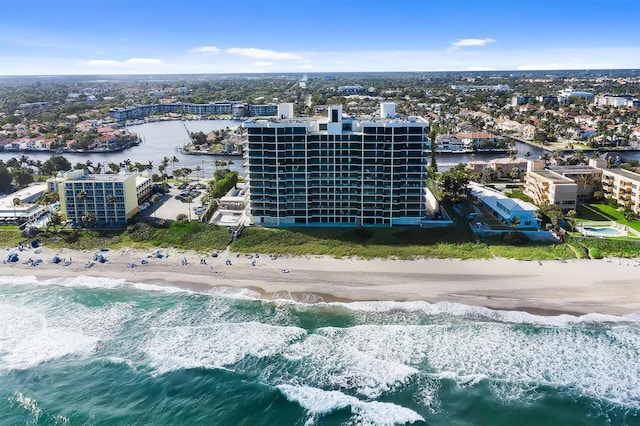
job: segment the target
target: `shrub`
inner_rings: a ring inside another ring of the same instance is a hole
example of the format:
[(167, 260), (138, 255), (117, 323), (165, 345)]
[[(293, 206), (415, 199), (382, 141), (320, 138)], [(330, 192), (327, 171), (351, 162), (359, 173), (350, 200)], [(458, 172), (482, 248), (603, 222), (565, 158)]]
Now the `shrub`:
[(188, 222), (188, 217), (186, 214), (182, 213), (181, 213), (177, 215), (176, 218), (177, 221), (185, 223)]
[(590, 248), (589, 251), (589, 256), (593, 259), (601, 259), (604, 257), (602, 251), (598, 248)]
[(127, 227), (127, 231), (130, 235), (130, 238), (134, 241), (143, 241), (150, 240), (152, 236), (152, 227), (147, 223), (143, 223), (141, 222)]

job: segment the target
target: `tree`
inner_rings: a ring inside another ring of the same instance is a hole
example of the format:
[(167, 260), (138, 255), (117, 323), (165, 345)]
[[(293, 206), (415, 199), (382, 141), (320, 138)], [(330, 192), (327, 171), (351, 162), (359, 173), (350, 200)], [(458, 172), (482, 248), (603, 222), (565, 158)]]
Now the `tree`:
[(158, 167), (158, 171), (159, 171), (162, 177), (162, 182), (164, 183), (167, 177), (166, 172), (165, 174), (166, 168), (167, 167), (163, 164), (160, 164)]
[(21, 199), (17, 197), (14, 197), (12, 201), (14, 213), (14, 217), (16, 220), (18, 219), (16, 209), (17, 206), (22, 206), (22, 204), (23, 204)]
[(34, 179), (33, 177), (33, 173), (27, 169), (18, 169), (12, 172), (13, 179), (18, 187), (23, 188), (32, 183)]
[(57, 227), (61, 225), (62, 223), (62, 218), (60, 214), (56, 212), (55, 212), (53, 213), (52, 213), (49, 221), (47, 225), (47, 231), (49, 227), (49, 226), (53, 226), (55, 232), (56, 230), (57, 232)]
[(437, 145), (436, 141), (437, 133), (435, 127), (432, 127), (430, 134), (431, 147), (430, 154), (430, 164), (428, 168), (427, 173), (428, 178), (433, 179), (435, 178), (438, 171), (436, 156)]
[(623, 216), (626, 222), (626, 227), (627, 235), (629, 234), (629, 230), (630, 222), (636, 220), (637, 216), (635, 212), (629, 208), (626, 208), (624, 212), (623, 211)]
[(179, 162), (179, 159), (175, 156), (173, 156), (170, 161), (172, 162), (172, 167), (175, 172), (175, 163)]
[(441, 191), (443, 199), (448, 201), (455, 202), (467, 199), (470, 193), (470, 189), (468, 185), (470, 180), (471, 172), (464, 164), (458, 164), (450, 169), (441, 173), (438, 177), (437, 183)]
[[(196, 177), (198, 178), (200, 174), (200, 170), (201, 172), (202, 170), (201, 166), (198, 165), (197, 167), (196, 165), (194, 169), (196, 173)], [(204, 175), (203, 176), (204, 178)]]
[(88, 228), (94, 227), (96, 225), (97, 221), (95, 214), (92, 212), (85, 212), (85, 213), (82, 217), (83, 226), (84, 226)]
[(544, 161), (545, 167), (549, 166), (551, 159), (551, 155), (547, 152), (546, 152), (541, 155), (540, 159)]
[(545, 203), (539, 206), (537, 213), (543, 220), (547, 219), (553, 226), (554, 228), (558, 228), (560, 221), (564, 218), (560, 207), (554, 204)]
[(86, 200), (88, 195), (86, 190), (80, 190), (76, 196), (77, 199), (80, 200), (84, 201), (84, 205), (83, 214), (86, 214), (87, 208)]
[(518, 167), (513, 167), (510, 172), (510, 178), (514, 181), (520, 180), (521, 176), (520, 169), (519, 171)]
[(72, 169), (71, 163), (65, 158), (61, 156), (56, 156), (54, 155), (44, 162), (42, 166), (42, 174), (53, 175), (61, 171), (68, 171)]
[(121, 166), (118, 164), (114, 162), (109, 162), (107, 165), (108, 169), (113, 173), (116, 174), (120, 172), (121, 170)]

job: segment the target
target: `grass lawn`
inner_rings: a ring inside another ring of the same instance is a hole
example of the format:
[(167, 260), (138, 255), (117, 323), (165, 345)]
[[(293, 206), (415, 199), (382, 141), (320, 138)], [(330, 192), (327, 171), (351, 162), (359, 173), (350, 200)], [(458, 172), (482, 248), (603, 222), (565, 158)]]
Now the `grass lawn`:
[(616, 220), (615, 218), (608, 215), (592, 205), (579, 204), (576, 209), (578, 214), (577, 218), (581, 220), (590, 221), (601, 221), (605, 222), (607, 221)]
[[(615, 208), (606, 204), (599, 203), (590, 204), (591, 207), (597, 210), (606, 216), (611, 218), (610, 220), (617, 221), (621, 225), (626, 226), (627, 222), (622, 213)], [(629, 222), (629, 226), (636, 231), (640, 232), (640, 221), (634, 220)]]

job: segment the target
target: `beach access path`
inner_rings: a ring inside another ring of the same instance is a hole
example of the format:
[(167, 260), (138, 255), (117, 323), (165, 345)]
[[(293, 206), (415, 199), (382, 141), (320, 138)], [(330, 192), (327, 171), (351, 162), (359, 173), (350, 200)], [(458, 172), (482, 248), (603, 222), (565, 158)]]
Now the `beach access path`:
[[(38, 253), (31, 249), (19, 253), (19, 262), (0, 264), (0, 276), (33, 275), (42, 279), (89, 276), (107, 277), (126, 281), (167, 285), (205, 292), (213, 287), (247, 288), (257, 292), (264, 298), (290, 299), (307, 302), (358, 301), (401, 301), (452, 302), (501, 310), (515, 310), (544, 315), (596, 313), (622, 315), (640, 311), (640, 259), (566, 260), (543, 261), (432, 259), (401, 260), (385, 259), (336, 259), (324, 256), (290, 257), (222, 252), (216, 257), (202, 253), (165, 248), (152, 250), (122, 249), (101, 252), (107, 261), (103, 263), (92, 261), (96, 252), (41, 247)], [(43, 259), (36, 267), (26, 263), (29, 259)], [(50, 262), (56, 255), (69, 264)], [(8, 247), (2, 258), (17, 250)], [(154, 256), (159, 251), (162, 258)]]

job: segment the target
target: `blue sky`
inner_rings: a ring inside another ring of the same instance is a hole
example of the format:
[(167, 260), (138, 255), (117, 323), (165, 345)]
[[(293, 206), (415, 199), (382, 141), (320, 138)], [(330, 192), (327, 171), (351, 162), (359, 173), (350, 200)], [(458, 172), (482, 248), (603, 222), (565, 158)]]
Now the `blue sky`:
[(3, 3), (0, 18), (0, 75), (47, 74), (245, 73), (250, 72), (322, 72), (577, 69), (640, 68), (640, 34), (636, 23), (640, 13), (640, 0), (413, 0), (360, 1), (352, 0), (224, 0), (17, 0)]

